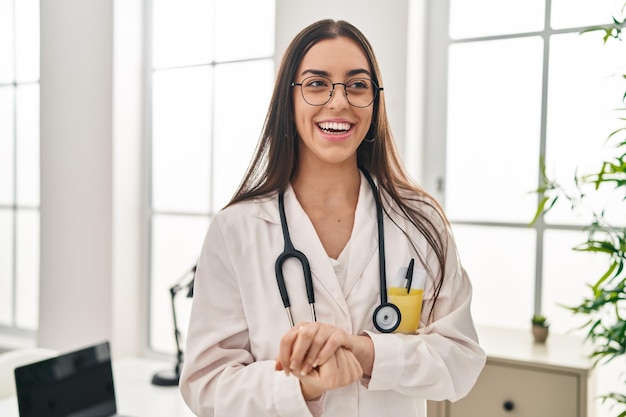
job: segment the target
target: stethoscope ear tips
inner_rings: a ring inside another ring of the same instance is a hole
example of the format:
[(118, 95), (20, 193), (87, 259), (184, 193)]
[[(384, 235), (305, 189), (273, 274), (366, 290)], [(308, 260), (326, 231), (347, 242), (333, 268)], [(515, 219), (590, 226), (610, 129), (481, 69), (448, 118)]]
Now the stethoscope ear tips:
[(390, 333), (397, 329), (400, 324), (401, 320), (401, 313), (398, 307), (391, 303), (380, 304), (375, 310), (373, 320), (375, 328), (382, 333)]

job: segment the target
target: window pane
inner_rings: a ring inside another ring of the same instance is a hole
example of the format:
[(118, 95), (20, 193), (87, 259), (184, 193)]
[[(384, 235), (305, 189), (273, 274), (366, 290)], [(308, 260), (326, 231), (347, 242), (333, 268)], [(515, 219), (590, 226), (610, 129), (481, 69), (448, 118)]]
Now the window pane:
[(522, 229), (453, 225), (460, 257), (473, 285), (472, 313), (477, 325), (525, 329), (529, 327), (529, 321), (532, 315), (534, 295), (535, 259), (534, 253), (536, 235), (533, 229)]
[(12, 326), (13, 293), (13, 211), (0, 209), (0, 302), (0, 325)]
[(39, 180), (39, 120), (39, 84), (17, 86), (16, 93), (17, 139), (17, 158), (16, 162), (17, 172), (17, 185), (16, 194), (18, 204), (24, 205), (39, 206)]
[(551, 326), (557, 333), (573, 332), (589, 318), (584, 315), (575, 315), (561, 306), (570, 306), (580, 304), (584, 297), (590, 296), (590, 290), (587, 285), (594, 284), (609, 267), (608, 257), (604, 255), (573, 251), (574, 247), (586, 241), (586, 234), (582, 232), (549, 230), (545, 232), (543, 270), (544, 279), (543, 294), (543, 309), (546, 316), (550, 318)]
[(14, 170), (14, 89), (13, 87), (0, 88), (0, 205), (7, 204), (13, 204), (14, 200), (13, 192)]
[(618, 11), (617, 5), (622, 3), (621, 1), (611, 0), (552, 0), (551, 21), (551, 26), (555, 29), (572, 28), (612, 23), (611, 19), (612, 13)]
[(37, 81), (39, 77), (39, 0), (20, 0), (15, 2), (15, 30), (16, 34), (15, 38), (16, 42), (16, 78), (18, 82), (23, 81)]
[(212, 59), (213, 35), (212, 31), (213, 9), (211, 1), (186, 0), (153, 0), (152, 4), (153, 10), (153, 67), (158, 68), (209, 63)]
[(215, 35), (215, 60), (219, 62), (234, 60), (273, 56), (274, 47), (274, 30), (275, 11), (274, 0), (217, 0), (216, 4)]
[[(169, 289), (197, 262), (209, 222), (206, 217), (169, 216), (157, 215), (153, 217), (152, 228), (151, 281), (150, 340), (151, 347), (159, 351), (175, 353), (174, 330)], [(177, 312), (178, 327), (181, 331), (186, 330), (187, 323), (185, 320), (188, 315)], [(181, 294), (176, 298), (185, 298), (185, 294)]]
[(14, 78), (14, 40), (13, 33), (14, 29), (13, 24), (13, 0), (0, 0), (0, 84), (13, 82)]
[(542, 40), (535, 37), (453, 45), (450, 49), (449, 92), (447, 132), (447, 179), (445, 203), (448, 215), (456, 220), (529, 222), (536, 207), (536, 197), (528, 192), (537, 188), (537, 173), (539, 162), (539, 142), (540, 128)]
[(17, 326), (24, 329), (36, 330), (38, 325), (39, 275), (39, 212), (29, 210), (18, 212), (16, 221), (17, 227), (17, 236), (16, 252), (17, 258), (16, 321)]
[[(212, 184), (214, 192), (214, 210), (221, 208), (229, 201), (240, 182), (252, 156), (259, 138), (273, 88), (273, 60), (268, 60), (218, 65), (216, 69), (216, 83), (215, 102), (220, 104), (215, 107), (214, 157), (214, 179)], [(255, 79), (254, 83), (240, 82), (251, 77)], [(242, 115), (246, 117), (242, 123)]]
[(152, 154), (153, 205), (154, 209), (163, 211), (208, 212), (209, 208), (210, 141), (211, 123), (211, 69), (206, 66), (182, 69), (161, 71), (154, 73), (153, 86), (153, 133)]
[(545, 5), (545, 0), (450, 0), (450, 35), (452, 39), (475, 37), (539, 31), (543, 30), (544, 25)]
[[(613, 154), (605, 142), (610, 133), (624, 125), (618, 118), (625, 117), (614, 110), (624, 105), (621, 101), (624, 90), (624, 80), (614, 75), (623, 73), (623, 57), (626, 57), (626, 44), (622, 42), (608, 42), (605, 46), (598, 34), (579, 35), (575, 33), (563, 35), (554, 36), (551, 44), (546, 159), (547, 175), (569, 189), (574, 185), (573, 179), (576, 172), (580, 174), (597, 171), (603, 158), (610, 158)], [(568, 204), (557, 204), (554, 209), (545, 219), (552, 223), (571, 223), (576, 224), (589, 223), (591, 216), (584, 212), (578, 212), (576, 217), (572, 214)], [(592, 193), (601, 197), (589, 200), (589, 205), (597, 210), (604, 206), (609, 196), (602, 193)], [(609, 212), (613, 220), (624, 224), (625, 215), (622, 202), (617, 204), (616, 209), (623, 208), (615, 213)]]

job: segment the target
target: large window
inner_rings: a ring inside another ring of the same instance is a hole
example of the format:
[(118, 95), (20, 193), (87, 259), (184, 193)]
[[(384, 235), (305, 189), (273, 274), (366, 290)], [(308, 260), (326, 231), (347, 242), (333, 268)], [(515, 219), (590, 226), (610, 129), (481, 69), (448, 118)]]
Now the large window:
[(429, 53), (428, 149), (432, 150), (426, 171), (426, 183), (434, 184), (452, 222), (461, 256), (474, 284), (473, 313), (478, 324), (527, 329), (533, 312), (546, 313), (555, 332), (571, 331), (581, 322), (560, 305), (579, 303), (586, 290), (585, 284), (593, 282), (604, 266), (605, 259), (574, 252), (570, 249), (585, 240), (582, 223), (563, 206), (532, 227), (528, 226), (538, 203), (537, 189), (541, 174), (541, 158), (545, 157), (547, 175), (561, 184), (572, 183), (576, 169), (582, 172), (597, 167), (603, 156), (605, 139), (619, 125), (614, 109), (620, 107), (624, 87), (616, 75), (626, 56), (626, 45), (616, 42), (603, 45), (601, 33), (581, 33), (585, 28), (610, 23), (615, 1), (563, 0), (451, 0), (431, 3)]
[[(168, 353), (174, 350), (172, 319), (168, 289), (196, 262), (211, 216), (226, 204), (237, 187), (250, 160), (260, 134), (272, 90), (274, 77), (274, 31), (275, 9), (274, 0), (153, 0), (151, 8), (150, 96), (149, 102), (150, 188), (148, 221), (150, 233), (149, 271), (150, 275), (150, 348)], [(190, 304), (182, 300), (180, 310)], [(187, 328), (183, 322), (179, 327)]]
[(0, 329), (6, 334), (33, 334), (38, 324), (39, 244), (39, 2), (35, 0), (0, 0)]

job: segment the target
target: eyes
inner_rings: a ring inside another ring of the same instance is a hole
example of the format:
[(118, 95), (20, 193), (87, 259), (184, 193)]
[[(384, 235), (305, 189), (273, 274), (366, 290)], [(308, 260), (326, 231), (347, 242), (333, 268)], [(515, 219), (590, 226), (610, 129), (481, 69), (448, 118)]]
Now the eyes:
[(303, 99), (309, 104), (315, 106), (322, 106), (330, 101), (337, 86), (343, 86), (345, 97), (349, 104), (355, 107), (362, 108), (367, 107), (373, 103), (377, 95), (383, 88), (377, 86), (375, 82), (367, 78), (354, 78), (342, 83), (338, 82), (334, 83), (328, 78), (324, 76), (311, 76), (306, 78), (300, 83), (292, 83), (291, 87), (300, 87)]
[(358, 78), (352, 79), (344, 83), (333, 83), (329, 78), (318, 76), (305, 78), (301, 83), (303, 88), (314, 90), (318, 89), (333, 90), (335, 85), (343, 85), (348, 93), (361, 92), (373, 89), (373, 81), (365, 78)]

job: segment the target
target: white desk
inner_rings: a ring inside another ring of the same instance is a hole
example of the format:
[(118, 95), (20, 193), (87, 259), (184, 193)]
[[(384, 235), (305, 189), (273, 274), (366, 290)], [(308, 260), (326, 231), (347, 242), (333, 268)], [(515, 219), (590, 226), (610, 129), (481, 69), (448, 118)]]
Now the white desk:
[[(141, 358), (125, 358), (113, 361), (113, 370), (117, 403), (118, 413), (132, 417), (194, 417), (193, 413), (186, 406), (180, 394), (178, 387), (161, 387), (150, 384), (153, 373), (173, 368), (173, 363)], [(20, 417), (16, 397), (11, 397), (0, 401), (0, 417)]]

